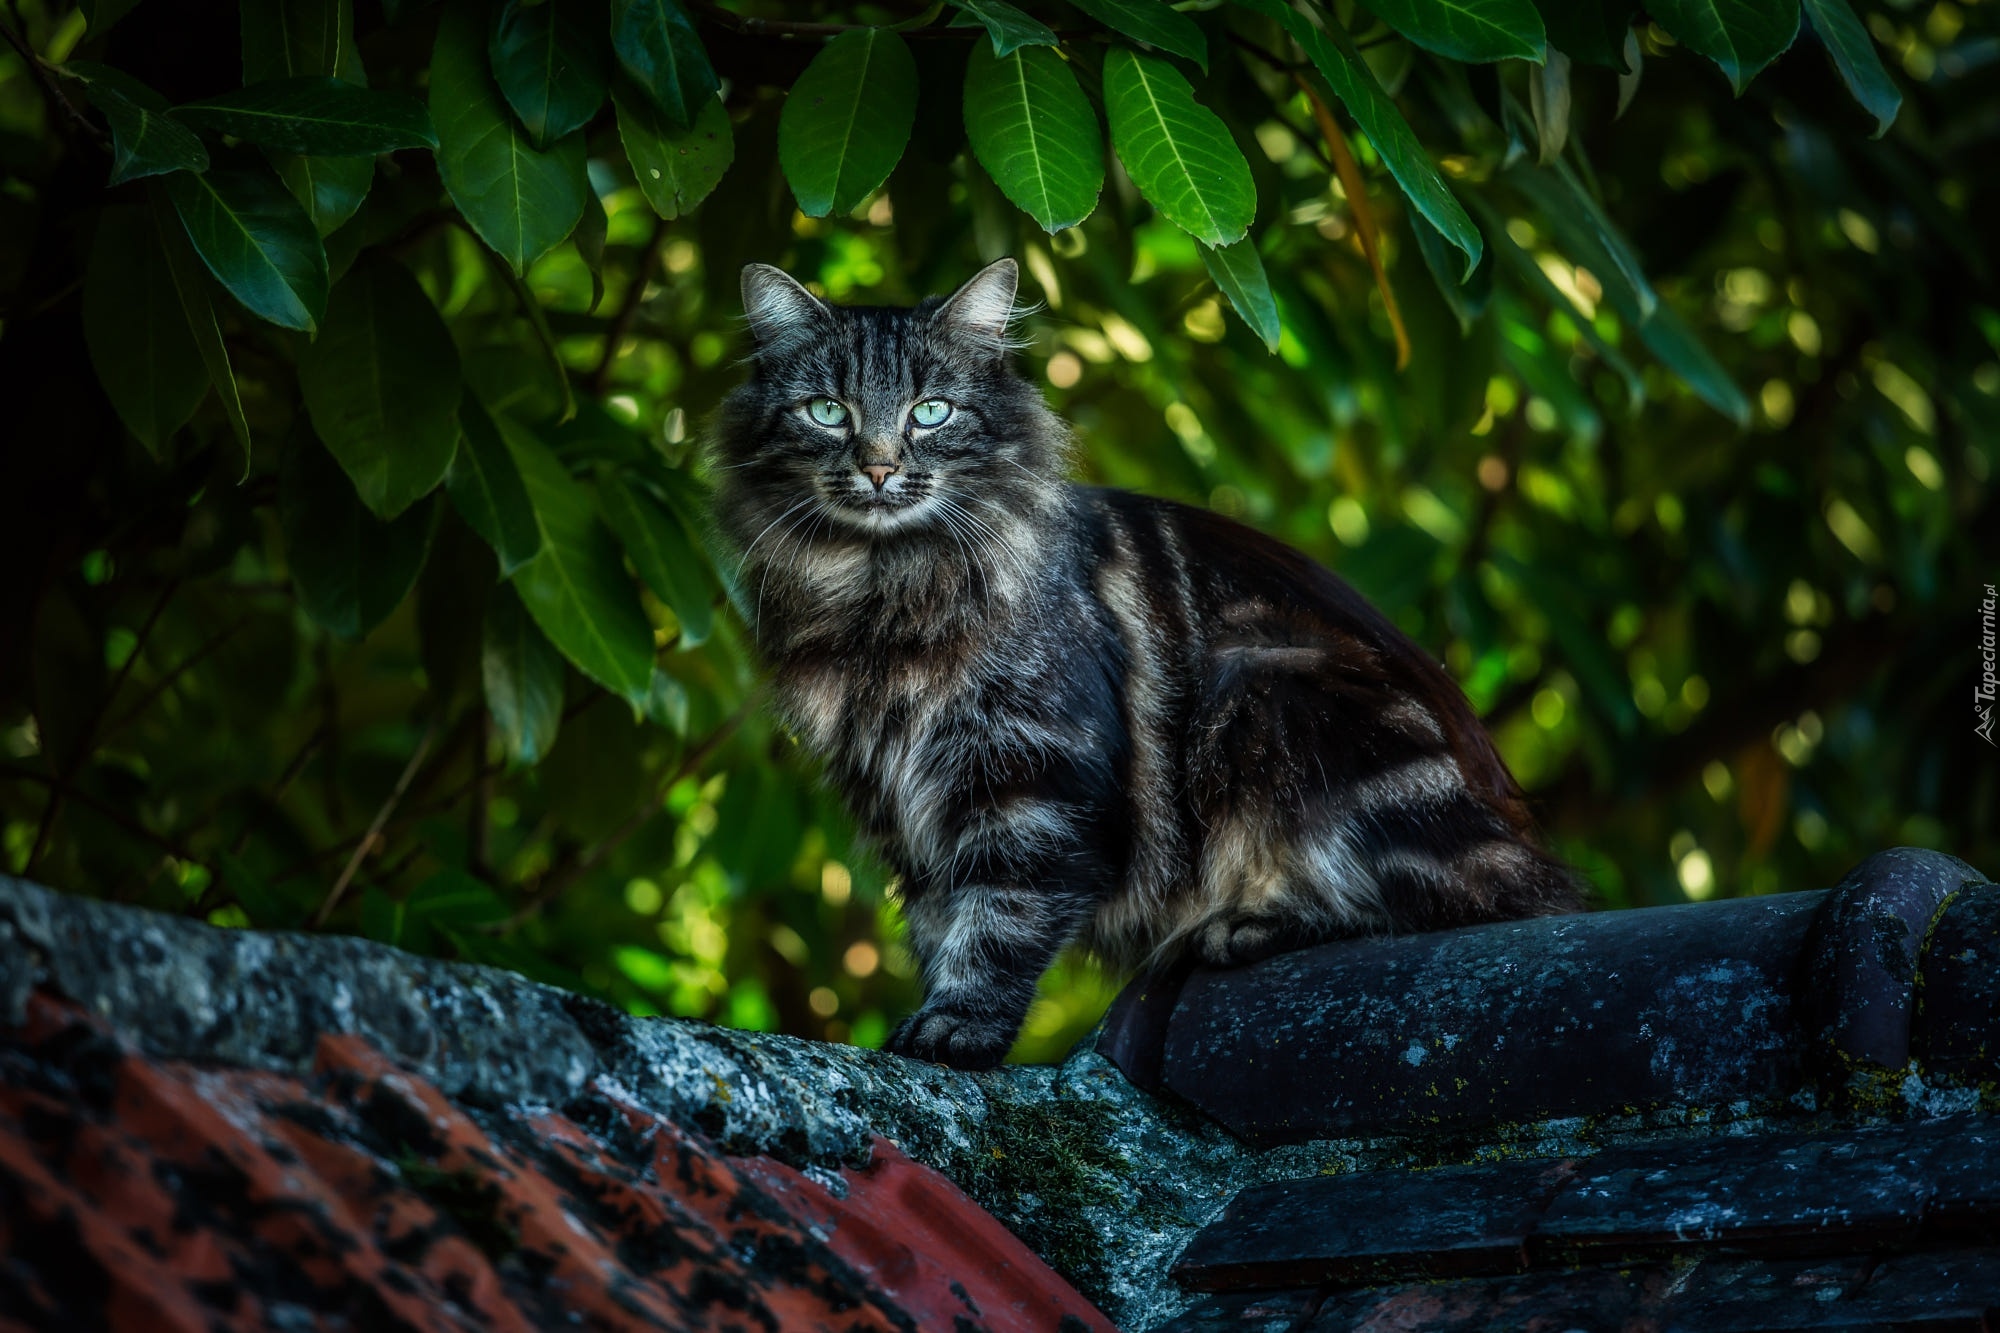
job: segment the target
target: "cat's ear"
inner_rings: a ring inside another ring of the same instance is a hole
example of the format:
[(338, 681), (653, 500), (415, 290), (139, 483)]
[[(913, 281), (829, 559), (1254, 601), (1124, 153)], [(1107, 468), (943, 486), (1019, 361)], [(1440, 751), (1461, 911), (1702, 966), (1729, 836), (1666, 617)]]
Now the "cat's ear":
[(754, 263), (744, 266), (741, 277), (741, 290), (745, 314), (760, 350), (775, 350), (817, 327), (829, 314), (828, 308), (793, 278), (779, 269), (765, 264)]
[(947, 299), (933, 317), (937, 326), (998, 354), (1009, 347), (1008, 324), (1014, 318), (1019, 269), (1014, 258), (1003, 258), (984, 268)]

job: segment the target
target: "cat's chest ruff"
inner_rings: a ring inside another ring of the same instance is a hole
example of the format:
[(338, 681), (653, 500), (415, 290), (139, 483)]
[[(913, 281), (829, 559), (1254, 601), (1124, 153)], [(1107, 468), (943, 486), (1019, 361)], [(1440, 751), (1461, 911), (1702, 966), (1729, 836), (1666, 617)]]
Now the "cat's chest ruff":
[(833, 660), (797, 661), (780, 668), (774, 682), (781, 711), (808, 746), (831, 760), (868, 770), (886, 747), (904, 748), (928, 729), (926, 723), (964, 693), (966, 672), (962, 653), (941, 651), (861, 664)]

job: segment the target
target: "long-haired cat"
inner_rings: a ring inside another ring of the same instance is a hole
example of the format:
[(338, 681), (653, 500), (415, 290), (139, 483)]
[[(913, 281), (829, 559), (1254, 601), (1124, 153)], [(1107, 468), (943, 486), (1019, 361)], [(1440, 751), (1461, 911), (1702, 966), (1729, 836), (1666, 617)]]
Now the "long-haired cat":
[(1043, 970), (1073, 940), (1118, 967), (1136, 967), (1185, 949), (1217, 966), (1357, 933), (1418, 930), (1578, 909), (1573, 877), (1537, 845), (1520, 791), (1453, 680), (1352, 588), (1299, 553), (1228, 519), (1170, 502), (1065, 482), (1068, 431), (1007, 360), (1017, 266), (1001, 259), (949, 296), (909, 308), (832, 307), (772, 266), (746, 267), (742, 294), (756, 346), (752, 372), (721, 409), (714, 443), (720, 524), (743, 556), (742, 582), (783, 719), (820, 755), (858, 820), (901, 875), (909, 938), (922, 968), (926, 1001), (890, 1038), (889, 1050), (971, 1069), (998, 1064), (1013, 1042)]

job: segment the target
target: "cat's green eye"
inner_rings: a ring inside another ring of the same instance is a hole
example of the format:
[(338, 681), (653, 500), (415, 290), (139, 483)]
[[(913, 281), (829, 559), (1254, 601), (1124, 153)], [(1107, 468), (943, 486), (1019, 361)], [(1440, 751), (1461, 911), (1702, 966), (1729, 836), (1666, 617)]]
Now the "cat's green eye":
[(849, 415), (847, 407), (838, 401), (828, 398), (818, 398), (810, 401), (808, 405), (808, 413), (813, 421), (825, 427), (838, 427), (846, 423)]
[(933, 399), (917, 403), (912, 409), (911, 416), (914, 423), (920, 427), (930, 428), (940, 425), (952, 415), (952, 406), (944, 400)]

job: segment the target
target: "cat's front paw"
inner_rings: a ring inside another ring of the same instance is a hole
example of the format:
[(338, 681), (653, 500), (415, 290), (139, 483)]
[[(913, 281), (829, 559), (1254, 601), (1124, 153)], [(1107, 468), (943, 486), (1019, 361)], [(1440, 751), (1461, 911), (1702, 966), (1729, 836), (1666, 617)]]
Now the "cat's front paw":
[(966, 1070), (983, 1070), (998, 1067), (1011, 1047), (1018, 1024), (989, 1016), (978, 1016), (952, 1010), (924, 1008), (904, 1019), (883, 1047), (892, 1053)]

